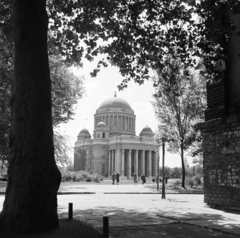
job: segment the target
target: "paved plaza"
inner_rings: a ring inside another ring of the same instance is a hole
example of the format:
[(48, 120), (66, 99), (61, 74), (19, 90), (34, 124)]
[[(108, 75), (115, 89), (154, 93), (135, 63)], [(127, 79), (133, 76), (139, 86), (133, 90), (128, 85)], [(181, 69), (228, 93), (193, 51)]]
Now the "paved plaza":
[[(203, 201), (203, 194), (166, 194), (166, 199), (161, 199), (161, 194), (157, 193), (148, 185), (143, 186), (139, 184), (135, 186), (132, 184), (118, 185), (90, 185), (78, 183), (72, 184), (63, 184), (60, 190), (63, 194), (58, 196), (58, 211), (60, 219), (68, 217), (68, 203), (73, 203), (74, 218), (83, 220), (91, 224), (101, 230), (103, 216), (109, 216), (110, 237), (114, 238), (127, 237), (137, 238), (174, 237), (240, 237), (240, 213), (227, 212), (209, 208)], [(4, 195), (0, 195), (0, 208), (4, 199)]]

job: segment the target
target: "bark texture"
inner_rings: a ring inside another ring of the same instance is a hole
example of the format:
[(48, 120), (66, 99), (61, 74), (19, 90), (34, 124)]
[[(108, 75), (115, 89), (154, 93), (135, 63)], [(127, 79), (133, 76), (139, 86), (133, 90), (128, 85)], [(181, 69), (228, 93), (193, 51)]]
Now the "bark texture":
[(13, 0), (14, 16), (15, 57), (14, 62), (14, 78), (12, 84), (12, 96), (11, 101), (12, 117), (12, 121), (10, 137), (10, 147), (9, 176), (4, 204), (2, 212), (0, 216), (0, 229), (4, 228), (13, 232), (25, 233), (34, 232), (44, 232), (58, 228), (57, 203), (57, 191), (59, 187), (61, 176), (54, 159), (53, 134), (52, 124), (51, 101), (51, 86), (48, 62), (47, 45), (47, 37), (48, 19), (46, 11), (46, 0)]

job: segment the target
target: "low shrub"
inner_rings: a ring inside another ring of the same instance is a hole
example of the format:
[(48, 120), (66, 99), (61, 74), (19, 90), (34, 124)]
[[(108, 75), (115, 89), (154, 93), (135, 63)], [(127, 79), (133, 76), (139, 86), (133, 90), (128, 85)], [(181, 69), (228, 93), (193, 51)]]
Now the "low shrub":
[(103, 181), (103, 176), (99, 175), (101, 174), (93, 173), (91, 170), (90, 172), (86, 171), (69, 171), (64, 169), (60, 169), (60, 170), (62, 177), (62, 182), (67, 182), (71, 181), (76, 182), (98, 182)]
[(178, 189), (180, 186), (181, 188), (182, 182), (179, 178), (178, 180), (176, 180), (172, 185), (173, 190), (174, 189)]
[(194, 179), (191, 177), (186, 177), (185, 183), (186, 185), (187, 186), (191, 188), (195, 185)]
[(199, 175), (197, 175), (193, 177), (195, 186), (203, 186), (203, 177)]

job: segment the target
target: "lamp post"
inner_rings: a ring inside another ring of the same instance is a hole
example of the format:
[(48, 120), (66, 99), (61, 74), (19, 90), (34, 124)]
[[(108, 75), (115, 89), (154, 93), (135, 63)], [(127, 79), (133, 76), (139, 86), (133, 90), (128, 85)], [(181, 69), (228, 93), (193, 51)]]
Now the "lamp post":
[(165, 190), (165, 171), (164, 167), (165, 157), (165, 138), (162, 138), (162, 199), (166, 199)]

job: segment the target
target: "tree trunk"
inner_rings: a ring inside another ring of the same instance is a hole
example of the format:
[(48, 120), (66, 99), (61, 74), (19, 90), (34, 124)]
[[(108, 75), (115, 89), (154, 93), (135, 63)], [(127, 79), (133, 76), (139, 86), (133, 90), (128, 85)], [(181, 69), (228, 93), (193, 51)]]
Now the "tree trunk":
[(182, 187), (185, 188), (185, 170), (184, 157), (183, 140), (181, 140), (181, 155), (182, 169)]
[(47, 37), (48, 19), (46, 11), (46, 0), (13, 0), (14, 18), (14, 41), (15, 45), (14, 74), (14, 78), (12, 84), (11, 107), (12, 113), (12, 120), (10, 136), (10, 156), (8, 174), (9, 175), (5, 199), (2, 212), (0, 218), (0, 228), (13, 232), (25, 233), (36, 232), (44, 232), (58, 228), (57, 201), (57, 192), (59, 187), (61, 176), (54, 159), (53, 134), (52, 124), (51, 101), (51, 88), (47, 49)]

